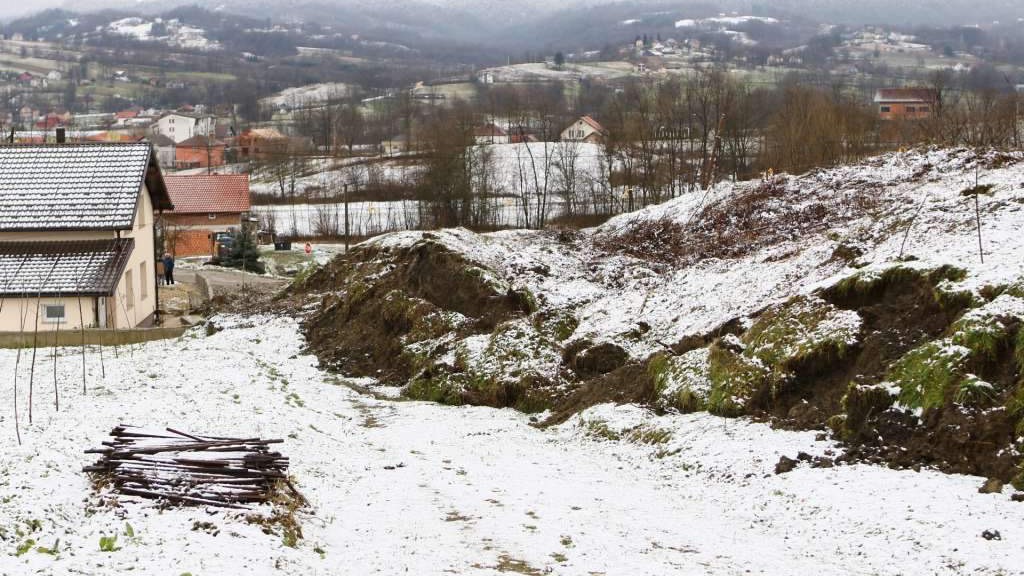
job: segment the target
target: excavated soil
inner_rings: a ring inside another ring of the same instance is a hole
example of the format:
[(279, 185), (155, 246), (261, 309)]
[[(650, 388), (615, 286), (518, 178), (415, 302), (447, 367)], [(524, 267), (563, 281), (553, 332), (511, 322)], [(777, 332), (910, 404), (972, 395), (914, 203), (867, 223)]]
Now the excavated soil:
[[(491, 334), (501, 323), (533, 314), (536, 306), (530, 293), (509, 290), (491, 271), (427, 237), (409, 247), (391, 248), (375, 244), (362, 244), (291, 288), (283, 300), (294, 310), (304, 310), (307, 345), (325, 367), (352, 376), (368, 376), (390, 385), (422, 384), (421, 398), (446, 402), (517, 408), (526, 411), (552, 410), (544, 425), (557, 424), (594, 405), (611, 402), (659, 406), (658, 391), (647, 360), (632, 359), (616, 344), (575, 341), (558, 343), (563, 362), (558, 382), (528, 377), (516, 381), (481, 385), (462, 367), (436, 363), (448, 343), (474, 334)], [(945, 471), (980, 475), (1010, 481), (1017, 472), (1020, 458), (1013, 449), (1018, 418), (1005, 411), (1007, 398), (994, 398), (988, 409), (963, 407), (952, 402), (924, 411), (920, 420), (891, 407), (894, 400), (885, 392), (858, 405), (843, 406), (851, 385), (883, 383), (893, 363), (921, 344), (941, 338), (969, 303), (936, 296), (936, 286), (943, 274), (900, 274), (858, 290), (824, 289), (817, 295), (839, 309), (856, 311), (863, 321), (859, 341), (841, 354), (829, 347), (788, 367), (794, 376), (779, 393), (755, 395), (745, 413), (785, 428), (832, 430), (847, 446), (846, 460), (882, 462), (899, 467), (933, 466)], [(1006, 349), (985, 365), (971, 367), (971, 371), (1007, 394), (1016, 388), (1019, 376), (1012, 349)], [(679, 354), (717, 342), (726, 334), (743, 335), (745, 323), (738, 318), (705, 335), (692, 336), (666, 348), (666, 353)], [(457, 392), (434, 385), (453, 377), (468, 384)], [(435, 348), (420, 355), (409, 351), (410, 344), (432, 341)], [(836, 426), (836, 416), (843, 416), (843, 427)]]
[[(483, 270), (439, 243), (426, 241), (407, 248), (394, 249), (372, 245), (361, 245), (330, 263), (290, 290), (289, 297), (300, 301), (312, 294), (322, 294), (322, 301), (306, 319), (304, 327), (309, 348), (326, 367), (353, 376), (376, 377), (387, 383), (403, 384), (413, 375), (415, 359), (404, 353), (404, 345), (454, 331), (461, 335), (490, 332), (499, 322), (530, 313), (528, 295), (516, 292), (499, 291)], [(450, 318), (452, 312), (465, 319), (455, 326)]]

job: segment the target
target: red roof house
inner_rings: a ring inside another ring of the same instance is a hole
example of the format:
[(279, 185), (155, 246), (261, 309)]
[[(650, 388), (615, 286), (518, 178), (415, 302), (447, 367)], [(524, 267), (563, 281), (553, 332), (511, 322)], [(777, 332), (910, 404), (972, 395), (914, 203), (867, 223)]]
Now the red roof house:
[(249, 175), (166, 175), (165, 181), (174, 206), (174, 211), (164, 213), (165, 249), (178, 257), (214, 255), (216, 234), (228, 232), (241, 226), (243, 215), (250, 211)]
[(937, 90), (926, 88), (897, 88), (877, 90), (873, 101), (878, 107), (879, 117), (883, 120), (918, 120), (930, 117), (940, 104), (940, 95)]

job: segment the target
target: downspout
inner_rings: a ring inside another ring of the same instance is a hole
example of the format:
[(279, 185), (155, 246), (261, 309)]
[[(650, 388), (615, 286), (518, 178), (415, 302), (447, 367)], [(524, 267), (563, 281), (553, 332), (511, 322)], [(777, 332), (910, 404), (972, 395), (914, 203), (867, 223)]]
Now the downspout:
[[(113, 316), (117, 313), (116, 305), (112, 307), (105, 306), (107, 312), (109, 316), (108, 321), (112, 326), (112, 328), (116, 331), (117, 327), (116, 326), (117, 319)], [(116, 304), (116, 295), (117, 287), (121, 279), (119, 279), (114, 288), (114, 295), (110, 297), (113, 298)], [(115, 230), (115, 238), (119, 241), (121, 238), (121, 230)]]
[[(155, 304), (154, 321), (156, 325), (160, 325), (161, 321), (160, 315), (161, 313), (159, 295), (159, 282), (157, 274), (157, 263), (159, 259), (157, 252), (157, 219), (154, 217), (152, 236), (153, 234), (154, 252), (154, 264), (152, 268), (153, 273), (152, 278), (154, 288)], [(162, 224), (163, 209), (159, 209), (157, 216)], [(166, 236), (164, 240), (166, 243)]]

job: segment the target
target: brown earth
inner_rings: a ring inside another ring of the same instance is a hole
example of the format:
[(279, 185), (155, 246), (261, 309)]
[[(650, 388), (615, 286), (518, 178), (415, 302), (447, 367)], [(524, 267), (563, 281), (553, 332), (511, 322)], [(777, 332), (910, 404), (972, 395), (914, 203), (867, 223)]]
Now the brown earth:
[[(403, 384), (414, 375), (417, 360), (405, 353), (405, 345), (454, 332), (465, 335), (489, 332), (502, 321), (529, 314), (532, 305), (528, 294), (501, 289), (489, 279), (487, 271), (437, 242), (428, 239), (409, 248), (393, 249), (361, 244), (290, 289), (288, 298), (301, 300), (309, 294), (323, 294), (323, 299), (304, 324), (309, 349), (329, 368), (354, 376), (370, 376), (395, 384)], [(464, 316), (466, 321), (456, 327), (446, 316), (453, 312)]]

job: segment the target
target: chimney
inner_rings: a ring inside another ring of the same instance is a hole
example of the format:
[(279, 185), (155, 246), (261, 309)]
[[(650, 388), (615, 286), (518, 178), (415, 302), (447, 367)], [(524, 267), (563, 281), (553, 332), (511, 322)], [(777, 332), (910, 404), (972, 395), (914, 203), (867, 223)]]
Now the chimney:
[(61, 127), (56, 128), (56, 141), (58, 144), (62, 144), (66, 142), (66, 133), (65, 128)]

